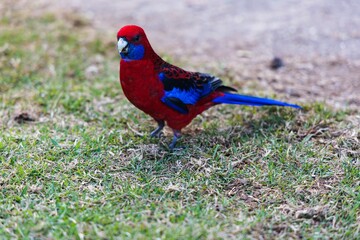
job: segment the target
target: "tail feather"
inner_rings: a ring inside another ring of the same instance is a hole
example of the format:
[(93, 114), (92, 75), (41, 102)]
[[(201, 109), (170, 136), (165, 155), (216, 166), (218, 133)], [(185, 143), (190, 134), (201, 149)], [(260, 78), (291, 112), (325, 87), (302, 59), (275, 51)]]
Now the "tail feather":
[(297, 108), (301, 109), (301, 107), (297, 105), (288, 103), (266, 98), (255, 97), (253, 96), (241, 95), (229, 93), (226, 93), (222, 96), (218, 97), (214, 99), (213, 100), (214, 103), (219, 103), (243, 105), (254, 106), (263, 106), (267, 105), (276, 106), (283, 106)]

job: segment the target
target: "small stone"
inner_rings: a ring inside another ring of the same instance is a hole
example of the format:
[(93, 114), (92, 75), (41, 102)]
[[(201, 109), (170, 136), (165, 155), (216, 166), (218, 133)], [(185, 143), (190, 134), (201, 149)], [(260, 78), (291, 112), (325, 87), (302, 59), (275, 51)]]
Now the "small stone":
[(284, 66), (284, 63), (282, 59), (278, 57), (274, 57), (271, 62), (270, 64), (270, 68), (274, 70), (276, 70)]

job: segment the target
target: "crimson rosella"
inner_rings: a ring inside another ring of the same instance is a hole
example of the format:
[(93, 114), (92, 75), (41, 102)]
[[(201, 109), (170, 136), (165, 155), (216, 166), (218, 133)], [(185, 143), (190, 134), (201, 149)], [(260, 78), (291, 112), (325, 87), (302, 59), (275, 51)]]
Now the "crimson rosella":
[(128, 100), (138, 108), (156, 120), (158, 126), (151, 134), (151, 136), (159, 136), (166, 123), (173, 131), (174, 136), (170, 146), (170, 150), (174, 148), (178, 139), (181, 135), (181, 130), (186, 126), (199, 114), (213, 106), (221, 103), (256, 106), (271, 105), (301, 108), (300, 106), (266, 98), (262, 98), (231, 93), (236, 91), (234, 88), (222, 85), (222, 80), (217, 77), (205, 73), (193, 72), (187, 71), (166, 62), (156, 54), (150, 44), (144, 31), (141, 27), (133, 25), (128, 25), (121, 28), (117, 34), (117, 42), (119, 54), (121, 55), (120, 68), (120, 82), (124, 93)]

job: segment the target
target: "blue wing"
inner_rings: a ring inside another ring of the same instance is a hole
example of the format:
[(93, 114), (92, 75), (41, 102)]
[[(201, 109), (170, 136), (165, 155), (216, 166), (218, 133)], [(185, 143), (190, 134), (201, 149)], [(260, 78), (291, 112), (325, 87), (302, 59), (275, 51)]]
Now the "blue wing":
[(181, 113), (184, 114), (188, 113), (188, 109), (186, 105), (193, 105), (197, 103), (200, 99), (208, 95), (216, 90), (221, 90), (236, 91), (236, 90), (222, 85), (222, 81), (218, 78), (211, 75), (202, 73), (194, 72), (189, 72), (177, 67), (173, 66), (169, 64), (164, 65), (160, 71), (159, 78), (163, 84), (165, 93), (161, 100), (164, 103), (168, 106)]

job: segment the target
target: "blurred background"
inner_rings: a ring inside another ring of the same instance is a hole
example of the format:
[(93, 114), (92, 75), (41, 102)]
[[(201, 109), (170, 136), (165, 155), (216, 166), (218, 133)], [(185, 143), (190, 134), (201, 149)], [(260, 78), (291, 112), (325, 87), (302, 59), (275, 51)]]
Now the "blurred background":
[[(57, 3), (57, 7), (79, 11), (95, 21), (98, 28), (111, 29), (115, 36), (117, 29), (126, 24), (138, 24), (144, 28), (155, 50), (187, 63), (191, 66), (196, 63), (203, 64), (221, 64), (225, 71), (230, 70), (232, 74), (244, 80), (255, 79), (265, 88), (269, 87), (276, 91), (311, 100), (329, 101), (336, 106), (360, 106), (360, 0), (307, 0), (303, 1), (291, 0), (279, 0), (275, 1), (259, 0), (250, 1), (228, 0), (219, 2), (214, 0), (180, 0), (171, 2), (164, 0), (151, 1), (137, 0), (130, 1), (92, 0), (87, 1), (73, 0), (66, 0)], [(264, 70), (275, 56), (282, 58), (286, 67), (282, 71), (280, 76)]]
[[(108, 42), (108, 49), (115, 45), (115, 36), (119, 28), (127, 24), (137, 24), (144, 28), (153, 47), (159, 54), (171, 62), (189, 70), (206, 71), (220, 76), (245, 93), (256, 89), (260, 93), (267, 95), (274, 93), (281, 94), (286, 98), (305, 103), (316, 101), (324, 102), (336, 107), (360, 108), (360, 0), (316, 0), (312, 1), (282, 0), (273, 1), (261, 0), (226, 0), (221, 2), (213, 0), (180, 0), (173, 2), (162, 0), (153, 1), (141, 0), (124, 1), (98, 0), (66, 0), (54, 2), (49, 0), (37, 0), (31, 2), (31, 11), (41, 15), (49, 11), (59, 13), (64, 20), (78, 16), (86, 19), (88, 29), (94, 29), (94, 34), (104, 38), (97, 41)], [(3, 1), (8, 3), (3, 5), (5, 15), (10, 12), (5, 9), (12, 5), (14, 9), (26, 6), (30, 1)], [(270, 68), (271, 62), (277, 56), (283, 63), (280, 68), (275, 70)], [(88, 35), (83, 38), (92, 39)], [(14, 17), (8, 17), (14, 21)], [(116, 48), (110, 50), (116, 52)]]
[(358, 30), (360, 23), (360, 2), (356, 0), (317, 0), (313, 1), (281, 0), (276, 1), (258, 0), (250, 1), (226, 0), (221, 2), (213, 0), (182, 0), (171, 2), (164, 0), (150, 1), (138, 0), (130, 1), (90, 0), (85, 2), (80, 0), (62, 0), (60, 6), (67, 8), (73, 8), (86, 13), (98, 22), (98, 26), (118, 28), (125, 24), (137, 24), (145, 28), (155, 45), (160, 49), (165, 49), (179, 55), (186, 53), (215, 56), (221, 58), (227, 58), (227, 55), (237, 55), (236, 50), (252, 51), (255, 55), (274, 55), (291, 56), (295, 55), (309, 59), (321, 56), (340, 56), (354, 59), (360, 57), (360, 51), (358, 51), (360, 34)]

